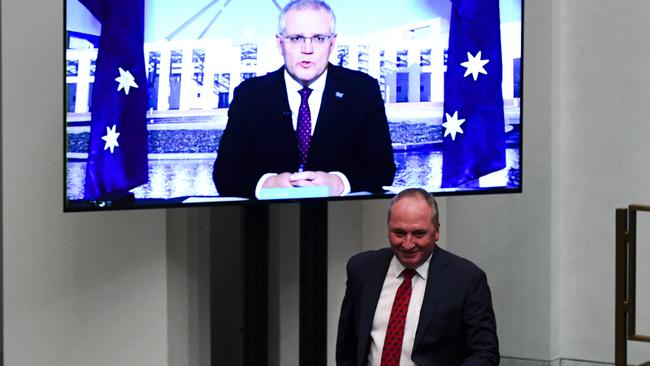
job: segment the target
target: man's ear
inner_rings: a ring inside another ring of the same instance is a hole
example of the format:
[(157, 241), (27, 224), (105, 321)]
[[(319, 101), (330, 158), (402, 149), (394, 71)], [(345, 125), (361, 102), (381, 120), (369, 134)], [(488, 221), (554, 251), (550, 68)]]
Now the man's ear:
[(333, 50), (336, 44), (336, 39), (337, 35), (335, 34), (334, 36), (330, 38), (331, 42), (330, 43), (330, 55)]
[(280, 34), (276, 34), (276, 44), (278, 48), (278, 50), (282, 56), (284, 51), (283, 48), (283, 41), (284, 41), (281, 35)]

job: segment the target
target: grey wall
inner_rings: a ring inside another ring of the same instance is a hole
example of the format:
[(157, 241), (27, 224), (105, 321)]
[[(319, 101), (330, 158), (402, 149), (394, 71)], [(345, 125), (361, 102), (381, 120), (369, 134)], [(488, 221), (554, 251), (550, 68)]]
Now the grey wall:
[[(229, 301), (220, 301), (219, 311), (214, 316), (227, 330), (213, 334), (222, 348), (218, 351), (222, 353), (239, 348), (239, 338), (228, 336), (224, 333), (238, 334), (241, 326), (241, 318), (229, 314), (237, 313), (241, 307), (240, 287), (232, 273), (239, 274), (240, 253), (229, 249), (239, 244), (238, 228), (239, 224), (237, 207), (230, 206), (217, 209), (203, 208), (185, 209), (181, 208), (167, 210), (167, 248), (166, 257), (167, 271), (166, 275), (167, 291), (166, 305), (167, 309), (167, 352), (169, 365), (182, 366), (209, 364), (210, 356), (211, 319), (210, 308), (210, 265), (216, 268), (214, 274), (226, 278), (234, 278), (234, 281), (221, 281), (214, 287), (219, 290), (224, 286), (228, 286), (227, 291), (216, 291), (233, 295), (224, 298)], [(235, 235), (222, 237), (214, 246), (210, 246), (212, 231), (206, 230), (218, 220), (217, 228), (222, 232), (227, 230)], [(224, 253), (213, 266), (210, 262), (210, 253), (213, 249)], [(234, 365), (238, 364), (241, 352), (231, 352), (233, 359), (229, 360)]]
[[(552, 254), (554, 274), (552, 318), (554, 343), (552, 347), (555, 353), (612, 360), (614, 271), (613, 250), (614, 226), (613, 209), (632, 203), (650, 203), (650, 171), (648, 167), (650, 124), (648, 120), (647, 106), (650, 99), (650, 76), (646, 71), (650, 56), (648, 44), (650, 3), (642, 0), (631, 0), (620, 2), (582, 0), (578, 1), (557, 1), (556, 27), (559, 31), (554, 58), (557, 87), (553, 88), (553, 109), (555, 114), (551, 129), (551, 145), (554, 149), (552, 179), (553, 194), (551, 202)], [(630, 361), (650, 361), (650, 344), (639, 345), (638, 350), (631, 355)], [(646, 289), (649, 278), (639, 279), (639, 286)], [(650, 309), (650, 303), (644, 303), (638, 309)]]

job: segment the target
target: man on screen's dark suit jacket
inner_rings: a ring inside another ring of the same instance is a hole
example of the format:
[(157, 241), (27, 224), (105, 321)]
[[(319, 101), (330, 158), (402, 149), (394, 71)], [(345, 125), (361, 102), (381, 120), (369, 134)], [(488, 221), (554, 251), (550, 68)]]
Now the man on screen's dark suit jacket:
[[(498, 342), (490, 292), (485, 273), (474, 264), (439, 247), (435, 247), (430, 262), (424, 297), (419, 317), (412, 354), (412, 361), (417, 365), (439, 365), (449, 366), (456, 365), (499, 365)], [(354, 365), (359, 366), (366, 365), (371, 340), (370, 335), (375, 311), (387, 270), (393, 255), (391, 248), (360, 253), (349, 260), (347, 267), (348, 278), (340, 315), (336, 351), (336, 362), (338, 366)]]
[[(381, 192), (383, 185), (391, 185), (395, 172), (395, 167), (390, 137), (383, 103), (377, 81), (366, 74), (329, 64), (321, 105), (304, 171), (342, 172), (349, 180), (352, 192), (359, 191)], [(266, 173), (298, 172), (299, 166), (299, 156), (296, 134), (293, 127), (284, 78), (284, 67), (266, 75), (246, 80), (237, 87), (228, 114), (228, 123), (220, 142), (213, 172), (214, 183), (220, 195), (227, 196), (253, 197), (258, 180)]]

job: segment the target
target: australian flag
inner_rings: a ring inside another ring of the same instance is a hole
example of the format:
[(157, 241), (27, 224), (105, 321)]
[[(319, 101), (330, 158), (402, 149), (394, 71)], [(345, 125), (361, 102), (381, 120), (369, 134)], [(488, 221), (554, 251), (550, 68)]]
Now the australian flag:
[(85, 198), (91, 200), (112, 200), (122, 198), (133, 188), (143, 184), (148, 180), (147, 163), (147, 134), (146, 123), (147, 89), (143, 49), (144, 39), (144, 0), (80, 0), (101, 23), (101, 30), (92, 98), (92, 117), (85, 185)]
[(447, 67), (444, 82), (444, 90), (445, 96), (443, 118), (443, 154), (442, 187), (457, 187), (475, 180), (484, 175), (505, 168), (505, 141), (504, 108), (502, 92), (502, 67), (499, 4), (499, 0), (452, 0)]

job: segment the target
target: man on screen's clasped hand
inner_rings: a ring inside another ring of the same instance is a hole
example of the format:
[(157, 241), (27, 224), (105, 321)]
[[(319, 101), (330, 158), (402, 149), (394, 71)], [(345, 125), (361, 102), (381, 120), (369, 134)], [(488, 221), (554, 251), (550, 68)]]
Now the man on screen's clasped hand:
[(353, 192), (381, 192), (383, 186), (392, 184), (395, 171), (391, 142), (384, 106), (377, 81), (364, 73), (332, 65), (328, 61), (336, 40), (334, 13), (325, 2), (313, 0), (293, 0), (280, 11), (279, 32), (276, 36), (277, 45), (284, 59), (284, 66), (266, 75), (245, 80), (236, 89), (228, 114), (228, 122), (220, 142), (213, 173), (214, 182), (220, 196), (256, 197), (264, 188), (324, 186), (329, 187), (329, 196), (338, 196)]
[(448, 252), (435, 244), (439, 238), (438, 208), (433, 196), (425, 190), (414, 188), (402, 191), (390, 203), (388, 211), (388, 234), (390, 248), (360, 253), (352, 257), (347, 264), (347, 282), (339, 321), (336, 351), (336, 362), (338, 366), (352, 365), (356, 366), (469, 365), (499, 365), (498, 341), (490, 291), (485, 273), (471, 262)]

